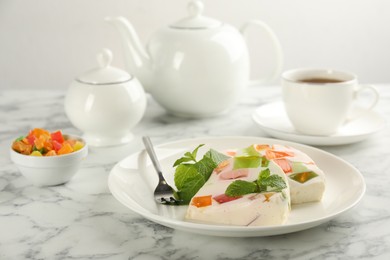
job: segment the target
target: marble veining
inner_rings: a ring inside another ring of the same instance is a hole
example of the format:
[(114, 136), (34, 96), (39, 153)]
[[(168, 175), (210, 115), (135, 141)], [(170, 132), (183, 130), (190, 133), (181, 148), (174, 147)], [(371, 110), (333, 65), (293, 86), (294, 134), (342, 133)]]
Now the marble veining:
[[(353, 259), (390, 259), (390, 132), (388, 128), (359, 143), (332, 147), (319, 147), (348, 161), (361, 171), (366, 180), (367, 192), (359, 205), (342, 215), (320, 226), (300, 232), (277, 236), (253, 238), (229, 238), (198, 235), (179, 231), (156, 224), (139, 216), (123, 206), (113, 198), (107, 187), (107, 176), (114, 165), (124, 157), (142, 148), (141, 135), (150, 135), (156, 144), (187, 138), (207, 136), (267, 136), (252, 122), (251, 112), (260, 105), (280, 99), (280, 87), (254, 87), (249, 89), (238, 105), (228, 113), (217, 117), (202, 119), (184, 119), (170, 116), (149, 96), (147, 110), (143, 120), (134, 128), (135, 140), (128, 145), (105, 148), (92, 148), (82, 168), (71, 181), (64, 185), (45, 188), (34, 187), (20, 174), (9, 158), (9, 146), (13, 139), (35, 127), (61, 129), (66, 133), (82, 134), (70, 124), (65, 114), (63, 106), (65, 92), (45, 90), (5, 90), (0, 93), (0, 259), (135, 259), (139, 260), (168, 259)], [(381, 101), (376, 109), (390, 122), (390, 85), (380, 85)]]

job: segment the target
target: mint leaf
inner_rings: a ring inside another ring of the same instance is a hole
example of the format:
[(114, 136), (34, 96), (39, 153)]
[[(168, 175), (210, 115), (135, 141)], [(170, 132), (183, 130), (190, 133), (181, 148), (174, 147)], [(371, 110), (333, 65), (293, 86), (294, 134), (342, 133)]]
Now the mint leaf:
[(211, 149), (203, 156), (209, 158), (214, 162), (216, 166), (214, 168), (220, 163), (230, 158), (230, 157), (217, 151), (213, 149)]
[(229, 196), (230, 197), (235, 197), (244, 195), (257, 192), (258, 191), (258, 187), (256, 183), (252, 182), (245, 181), (241, 180), (237, 180), (233, 182), (226, 188), (225, 195)]
[[(267, 191), (272, 191), (279, 192), (288, 186), (286, 184), (285, 182), (281, 176), (275, 175), (271, 175), (270, 172), (269, 168), (266, 169), (261, 171), (256, 182), (259, 187), (260, 192)], [(272, 189), (267, 189), (270, 188)]]
[(204, 145), (202, 144), (195, 148), (193, 152), (186, 152), (183, 157), (175, 161), (173, 166), (177, 168), (176, 169), (174, 178), (175, 184), (178, 190), (174, 193), (176, 198), (182, 200), (184, 204), (188, 204), (192, 198), (204, 184), (209, 178), (214, 169), (216, 168), (219, 163), (231, 157), (229, 157), (212, 149), (211, 149), (205, 154), (201, 160), (197, 161), (196, 156), (197, 158), (198, 149)]
[(237, 180), (231, 183), (227, 188), (225, 192), (225, 195), (232, 197), (240, 196), (252, 193), (258, 193), (270, 191), (275, 192), (280, 192), (287, 187), (286, 183), (281, 176), (275, 175), (270, 175), (270, 170), (267, 168), (259, 173), (258, 179), (254, 182), (250, 182), (241, 180)]
[(183, 163), (189, 162), (194, 160), (193, 159), (188, 157), (183, 157), (175, 161), (174, 165), (172, 166), (175, 167)]
[(265, 185), (264, 186), (263, 181), (266, 179), (270, 176), (270, 172), (269, 168), (265, 168), (267, 169), (261, 171), (256, 182), (259, 187), (260, 192), (266, 191), (267, 189), (267, 185)]
[(184, 157), (193, 160), (191, 161), (196, 161), (196, 157), (194, 157), (192, 153), (188, 152), (187, 151), (184, 155), (186, 156)]
[(203, 177), (198, 176), (194, 176), (190, 178), (187, 178), (186, 180), (181, 187), (182, 188), (178, 191), (176, 193), (180, 200), (182, 200), (182, 204), (188, 204), (191, 200), (193, 196), (197, 193), (200, 188), (204, 185), (205, 181)]
[(203, 157), (202, 159), (193, 165), (200, 175), (202, 175), (205, 180), (208, 180), (211, 174), (218, 164), (216, 164), (213, 160), (208, 157)]
[(192, 157), (193, 159), (194, 157), (194, 161), (196, 161), (197, 153), (199, 148), (203, 146), (204, 146), (204, 144), (200, 144), (199, 146), (195, 148), (193, 152), (191, 153)]
[(172, 166), (175, 167), (183, 163), (193, 161), (192, 158), (187, 157), (183, 157), (181, 158), (176, 160), (175, 164)]
[(258, 181), (260, 182), (265, 179), (269, 177), (270, 176), (270, 172), (269, 168), (265, 168), (267, 169), (262, 170), (259, 175), (258, 177)]
[(188, 152), (185, 153), (184, 156), (175, 161), (173, 167), (175, 167), (183, 163), (192, 161), (195, 162), (196, 162), (196, 158), (198, 150), (201, 147), (205, 145), (203, 144), (201, 144), (197, 147), (196, 147), (192, 153)]
[(195, 178), (201, 177), (198, 172), (196, 168), (192, 165), (194, 164), (180, 164), (176, 169), (174, 177), (175, 186), (176, 186), (178, 190), (184, 189), (182, 188), (185, 187), (186, 182), (190, 179)]
[(279, 192), (286, 188), (287, 186), (285, 182), (281, 176), (276, 175), (272, 175), (267, 178), (263, 180), (262, 181), (262, 185), (272, 188), (271, 189), (267, 191), (270, 191)]

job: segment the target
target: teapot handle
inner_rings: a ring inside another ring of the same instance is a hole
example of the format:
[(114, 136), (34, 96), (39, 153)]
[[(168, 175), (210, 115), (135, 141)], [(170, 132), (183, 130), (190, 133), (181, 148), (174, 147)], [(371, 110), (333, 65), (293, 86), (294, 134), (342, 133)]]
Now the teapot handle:
[(263, 79), (250, 80), (248, 85), (257, 85), (274, 80), (281, 73), (283, 65), (283, 54), (280, 42), (272, 30), (268, 25), (261, 21), (257, 20), (252, 20), (247, 22), (241, 27), (240, 31), (244, 37), (245, 38), (248, 29), (252, 26), (260, 27), (260, 28), (264, 30), (265, 32), (269, 37), (273, 45), (276, 58), (276, 65), (271, 75)]

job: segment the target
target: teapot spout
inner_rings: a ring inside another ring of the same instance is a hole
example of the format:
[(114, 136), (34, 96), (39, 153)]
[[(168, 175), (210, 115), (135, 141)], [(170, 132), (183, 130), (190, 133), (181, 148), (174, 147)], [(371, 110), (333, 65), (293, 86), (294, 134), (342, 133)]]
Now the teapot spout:
[(152, 78), (151, 71), (151, 60), (132, 25), (126, 18), (120, 16), (118, 17), (106, 17), (105, 20), (114, 26), (120, 33), (125, 55), (125, 62), (128, 72), (138, 78), (147, 92), (150, 92)]

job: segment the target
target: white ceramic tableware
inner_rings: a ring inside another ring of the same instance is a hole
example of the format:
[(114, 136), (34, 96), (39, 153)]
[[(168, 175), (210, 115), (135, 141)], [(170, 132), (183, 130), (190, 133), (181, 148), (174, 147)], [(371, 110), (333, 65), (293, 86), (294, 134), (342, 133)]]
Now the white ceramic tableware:
[(153, 171), (152, 163), (148, 158), (147, 153), (143, 151), (130, 155), (121, 161), (111, 170), (108, 180), (108, 186), (114, 197), (126, 207), (146, 218), (159, 224), (180, 230), (206, 235), (233, 237), (243, 237), (266, 236), (290, 233), (310, 228), (319, 225), (336, 217), (355, 206), (364, 195), (366, 187), (363, 176), (357, 169), (347, 162), (327, 152), (305, 145), (280, 140), (255, 137), (206, 137), (176, 141), (156, 146), (156, 153), (159, 158), (165, 178), (169, 184), (174, 185), (174, 172), (173, 163), (187, 151), (191, 151), (200, 144), (206, 144), (199, 152), (198, 157), (211, 148), (221, 151), (248, 146), (255, 143), (288, 145), (302, 151), (311, 157), (326, 175), (326, 189), (321, 202), (293, 205), (287, 224), (264, 227), (217, 225), (191, 222), (184, 219), (187, 206), (172, 207), (164, 210), (159, 210), (153, 196), (153, 190), (159, 179)]
[(369, 89), (374, 95), (372, 101), (367, 107), (366, 111), (372, 109), (376, 104), (379, 99), (379, 94), (374, 87), (367, 85), (359, 85), (357, 78), (354, 74), (339, 71), (323, 69), (294, 69), (286, 72), (282, 74), (282, 79), (283, 99), (286, 112), (291, 122), (297, 131), (304, 134), (321, 136), (335, 134), (343, 124), (348, 120), (352, 120), (357, 119), (358, 115), (351, 116), (350, 111), (354, 103), (362, 92)]
[(106, 19), (119, 30), (125, 49), (125, 59), (128, 71), (139, 79), (147, 92), (151, 93), (155, 100), (169, 112), (177, 116), (190, 117), (203, 117), (217, 115), (232, 107), (238, 100), (249, 82), (250, 63), (245, 36), (251, 27), (258, 27), (268, 36), (274, 47), (275, 51), (276, 67), (272, 74), (269, 78), (252, 82), (257, 84), (261, 81), (266, 81), (279, 75), (282, 65), (282, 53), (280, 45), (274, 33), (267, 25), (260, 21), (249, 21), (239, 30), (230, 25), (214, 19), (203, 16), (203, 3), (199, 1), (191, 1), (188, 6), (188, 16), (170, 25), (161, 28), (153, 34), (146, 48), (144, 48), (131, 23), (123, 17), (107, 17)]
[(97, 56), (99, 66), (78, 77), (70, 86), (65, 98), (65, 111), (68, 117), (74, 126), (84, 132), (84, 137), (90, 146), (110, 146), (128, 143), (132, 140), (133, 136), (131, 130), (143, 117), (146, 107), (146, 96), (142, 86), (136, 78), (124, 71), (111, 66), (112, 56), (111, 50), (103, 49)]
[[(361, 116), (351, 121), (347, 122), (341, 126), (336, 134), (324, 136), (310, 135), (306, 135), (296, 131), (288, 118), (282, 101), (278, 101), (265, 104), (260, 106), (253, 111), (252, 118), (257, 125), (266, 133), (273, 137), (311, 145), (329, 146), (349, 144), (362, 141), (370, 137), (386, 127), (386, 121), (384, 116), (374, 110), (369, 110)], [(356, 107), (350, 112), (358, 114), (360, 109)]]
[(34, 156), (21, 154), (10, 148), (10, 157), (24, 177), (31, 181), (36, 186), (51, 186), (63, 184), (67, 182), (76, 174), (80, 167), (83, 160), (87, 157), (88, 151), (88, 147), (85, 141), (81, 137), (70, 135), (64, 135), (64, 139), (72, 139), (80, 141), (84, 143), (84, 147), (78, 151), (63, 155), (49, 156)]

